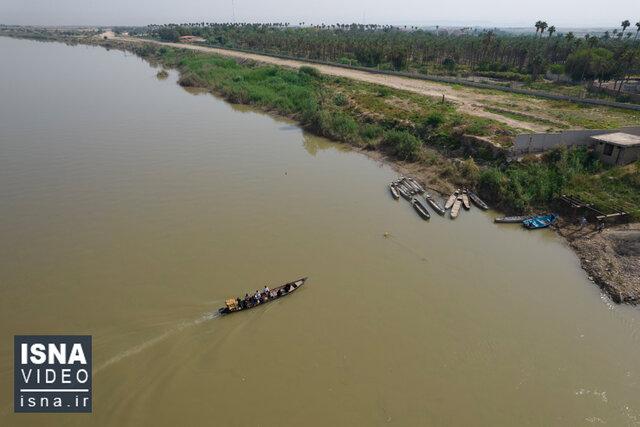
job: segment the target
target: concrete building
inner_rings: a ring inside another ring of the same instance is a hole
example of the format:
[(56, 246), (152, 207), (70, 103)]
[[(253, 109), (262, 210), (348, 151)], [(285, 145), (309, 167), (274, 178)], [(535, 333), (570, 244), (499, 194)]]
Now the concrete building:
[(621, 132), (610, 133), (591, 136), (591, 139), (595, 141), (594, 149), (601, 160), (605, 163), (613, 165), (626, 165), (640, 159), (640, 136)]

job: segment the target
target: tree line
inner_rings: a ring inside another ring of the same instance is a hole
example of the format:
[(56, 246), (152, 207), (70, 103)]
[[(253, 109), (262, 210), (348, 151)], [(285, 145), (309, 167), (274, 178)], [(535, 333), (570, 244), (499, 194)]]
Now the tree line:
[(640, 68), (640, 22), (636, 22), (634, 32), (628, 19), (621, 22), (621, 28), (595, 35), (589, 34), (579, 37), (572, 32), (559, 33), (554, 25), (541, 20), (535, 23), (536, 34), (513, 34), (498, 30), (464, 28), (453, 30), (427, 30), (415, 27), (368, 24), (340, 24), (304, 26), (304, 22), (292, 27), (289, 23), (194, 23), (150, 25), (144, 31), (154, 37), (169, 41), (177, 41), (180, 36), (193, 35), (205, 38), (209, 44), (223, 47), (248, 49), (318, 60), (394, 70), (406, 70), (429, 74), (460, 74), (477, 73), (517, 80), (538, 78), (549, 70), (557, 74), (565, 73), (577, 82), (600, 82), (614, 80), (621, 84)]

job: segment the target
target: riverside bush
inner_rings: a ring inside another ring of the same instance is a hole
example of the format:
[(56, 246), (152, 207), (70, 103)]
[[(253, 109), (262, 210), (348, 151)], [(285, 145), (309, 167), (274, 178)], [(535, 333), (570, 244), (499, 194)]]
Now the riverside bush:
[(392, 130), (384, 132), (383, 143), (389, 147), (393, 153), (393, 154), (402, 159), (411, 161), (416, 159), (419, 150), (421, 146), (421, 142), (413, 135), (407, 131)]

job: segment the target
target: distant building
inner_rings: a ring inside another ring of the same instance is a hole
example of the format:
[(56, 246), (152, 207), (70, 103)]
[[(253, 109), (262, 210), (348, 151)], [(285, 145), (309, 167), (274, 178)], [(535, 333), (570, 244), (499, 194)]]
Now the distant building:
[(631, 163), (640, 159), (640, 136), (621, 132), (604, 134), (590, 136), (596, 143), (594, 148), (600, 159), (605, 163), (613, 165), (625, 165)]
[(186, 35), (185, 36), (181, 36), (179, 37), (179, 41), (183, 43), (190, 43), (203, 42), (207, 41), (204, 38), (196, 36)]

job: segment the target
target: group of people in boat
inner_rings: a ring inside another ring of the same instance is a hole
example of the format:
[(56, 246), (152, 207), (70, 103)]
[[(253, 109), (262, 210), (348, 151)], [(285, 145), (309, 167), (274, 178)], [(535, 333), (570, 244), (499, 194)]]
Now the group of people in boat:
[(292, 291), (298, 287), (294, 282), (272, 291), (267, 285), (261, 291), (257, 289), (253, 295), (245, 294), (244, 298), (238, 297), (236, 301), (239, 308), (241, 309), (250, 308), (280, 297)]

